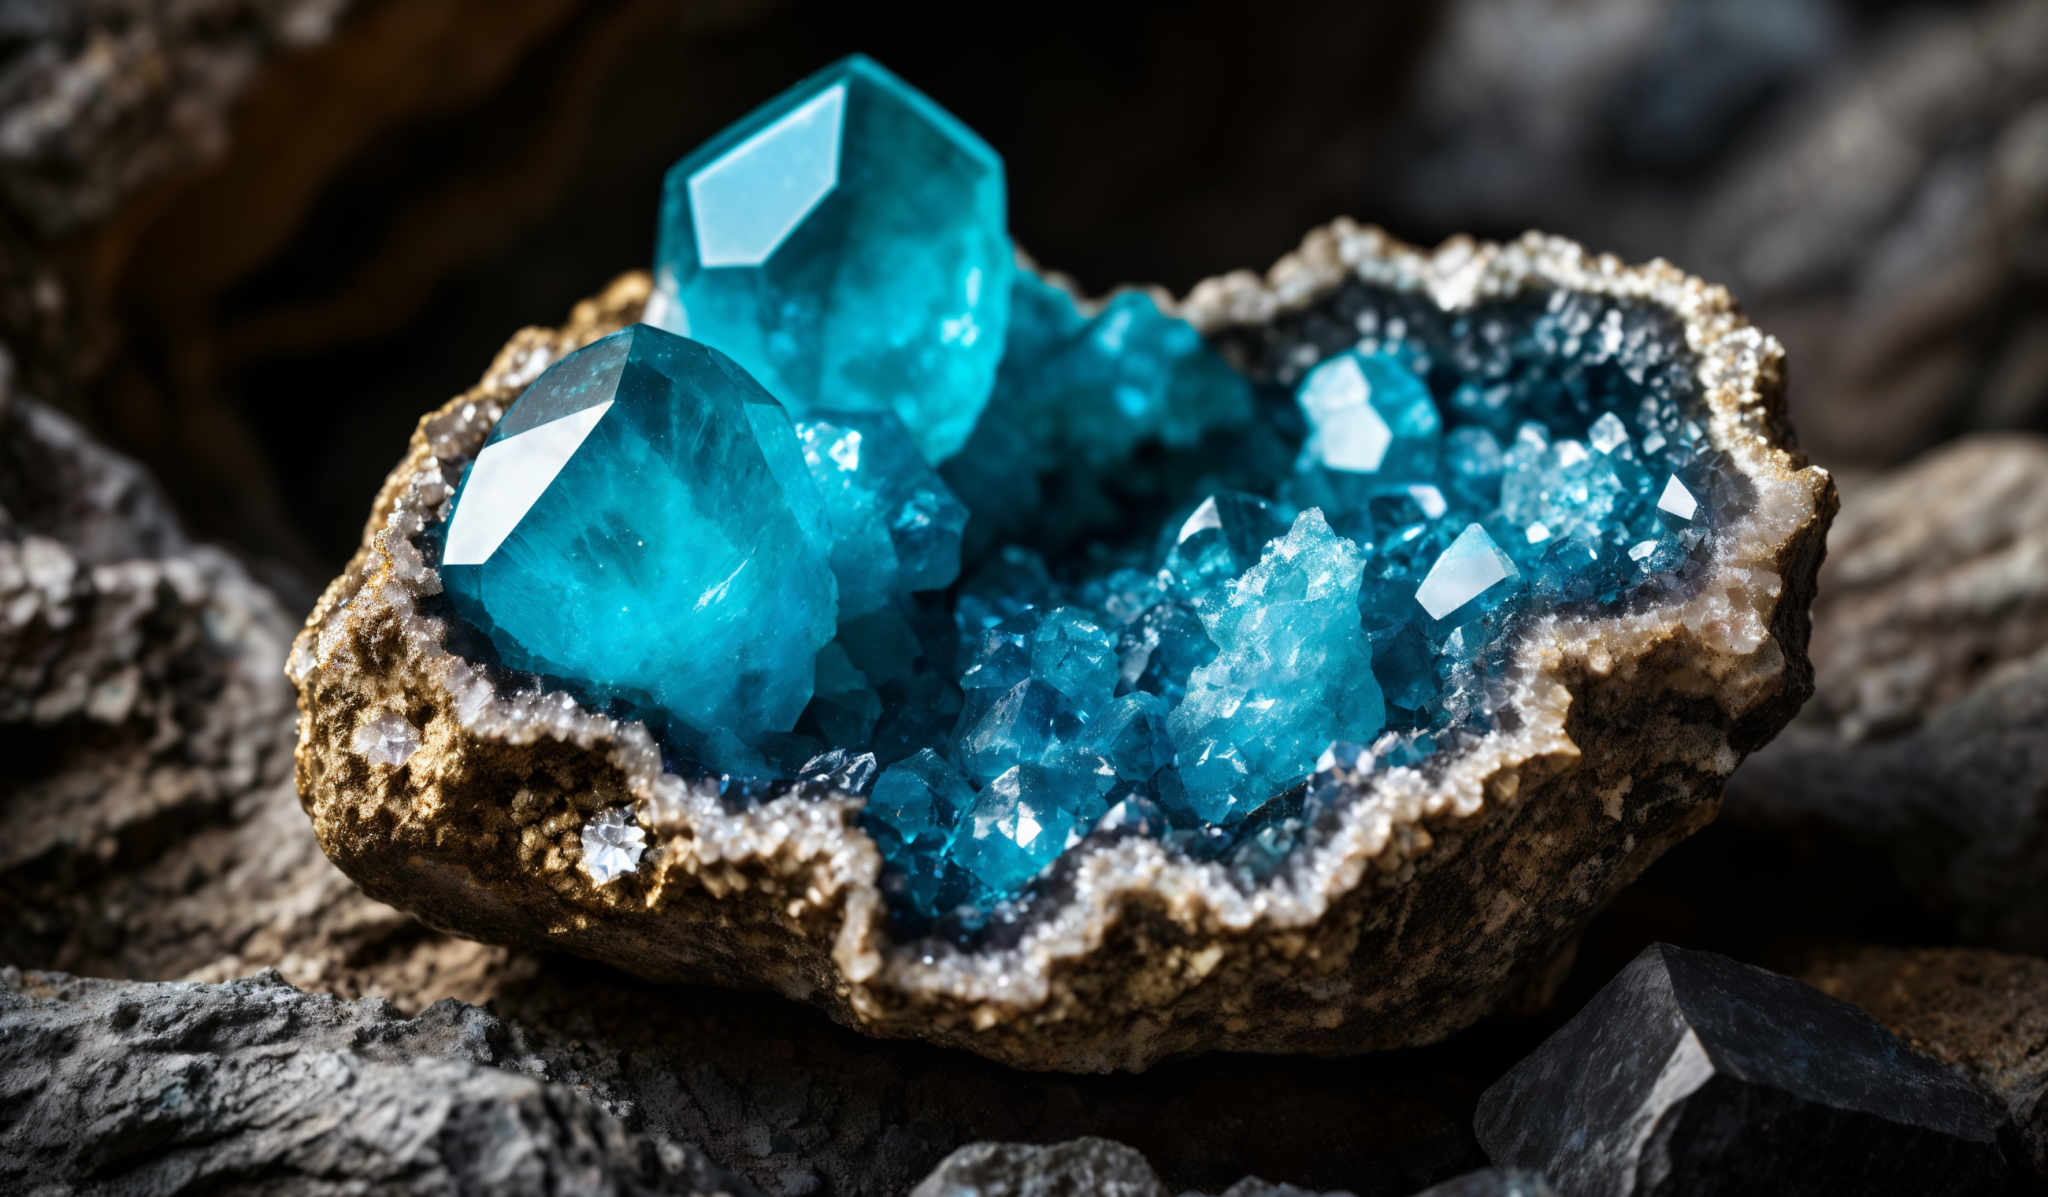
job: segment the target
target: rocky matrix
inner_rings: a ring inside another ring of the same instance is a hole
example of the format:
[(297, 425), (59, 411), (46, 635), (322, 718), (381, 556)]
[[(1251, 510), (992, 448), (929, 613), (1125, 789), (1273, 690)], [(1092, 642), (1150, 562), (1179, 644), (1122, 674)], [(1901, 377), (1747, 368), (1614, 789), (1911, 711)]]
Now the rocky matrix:
[[(1664, 315), (1638, 305), (1551, 292), (1465, 313), (1391, 312), (1289, 387), (1254, 387), (1149, 295), (1127, 291), (1092, 309), (1009, 261), (998, 160), (970, 132), (878, 66), (857, 58), (807, 80), (678, 165), (668, 181), (653, 318), (698, 340), (636, 324), (556, 363), (504, 415), (468, 470), (437, 541), (448, 603), (478, 638), (469, 653), (655, 730), (678, 773), (715, 777), (729, 801), (754, 802), (804, 778), (868, 796), (862, 821), (883, 849), (896, 922), (966, 935), (1002, 918), (1056, 858), (1092, 833), (1148, 835), (1256, 881), (1273, 873), (1345, 783), (1493, 728), (1509, 638), (1519, 621), (1552, 609), (1619, 605), (1644, 585), (1678, 585), (1732, 491), (1706, 441), (1692, 365)], [(632, 870), (615, 812), (584, 830), (586, 869), (602, 883)]]

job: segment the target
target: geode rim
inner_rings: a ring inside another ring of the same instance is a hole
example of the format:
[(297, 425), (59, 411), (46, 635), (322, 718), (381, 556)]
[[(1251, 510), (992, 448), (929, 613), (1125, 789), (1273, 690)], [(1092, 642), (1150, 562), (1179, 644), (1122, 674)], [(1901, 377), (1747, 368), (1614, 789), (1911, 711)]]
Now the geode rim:
[[(1747, 482), (1750, 502), (1716, 529), (1702, 573), (1684, 591), (1601, 614), (1535, 613), (1513, 635), (1512, 722), (1425, 765), (1374, 772), (1271, 880), (1246, 890), (1220, 862), (1193, 861), (1149, 838), (1094, 836), (1060, 857), (1015, 933), (977, 948), (891, 938), (878, 885), (882, 857), (855, 817), (862, 799), (813, 787), (737, 811), (707, 787), (666, 773), (647, 730), (583, 709), (563, 693), (498, 694), (487, 671), (448, 652), (440, 620), (419, 610), (440, 582), (414, 538), (443, 518), (459, 474), (506, 406), (556, 358), (636, 318), (649, 290), (646, 274), (629, 274), (577, 309), (563, 330), (522, 330), (475, 387), (425, 418), (377, 499), (357, 556), (322, 597), (297, 640), (287, 669), (300, 691), (299, 787), (325, 851), (369, 893), (458, 934), (577, 952), (656, 979), (764, 985), (817, 1004), (859, 1030), (950, 1043), (1026, 1068), (1138, 1069), (1167, 1056), (1202, 1049), (1362, 1051), (1428, 1042), (1473, 1021), (1539, 983), (1586, 918), (1660, 853), (1712, 818), (1728, 771), (1787, 721), (1812, 688), (1804, 655), (1807, 607), (1835, 494), (1829, 476), (1800, 457), (1783, 414), (1783, 347), (1744, 321), (1729, 295), (1658, 260), (1636, 267), (1536, 233), (1500, 246), (1457, 237), (1428, 252), (1342, 219), (1311, 234), (1262, 278), (1243, 271), (1199, 284), (1173, 310), (1234, 357), (1233, 335), (1269, 328), (1335, 295), (1348, 280), (1427, 295), (1446, 310), (1532, 291), (1563, 289), (1647, 301), (1675, 314), (1696, 361), (1711, 442)], [(598, 886), (576, 864), (583, 821), (628, 802), (650, 838), (637, 872)], [(421, 747), (395, 768), (347, 756), (356, 725), (395, 713), (420, 726)], [(1289, 383), (1319, 358), (1306, 342), (1274, 376)], [(486, 802), (491, 777), (526, 781)]]

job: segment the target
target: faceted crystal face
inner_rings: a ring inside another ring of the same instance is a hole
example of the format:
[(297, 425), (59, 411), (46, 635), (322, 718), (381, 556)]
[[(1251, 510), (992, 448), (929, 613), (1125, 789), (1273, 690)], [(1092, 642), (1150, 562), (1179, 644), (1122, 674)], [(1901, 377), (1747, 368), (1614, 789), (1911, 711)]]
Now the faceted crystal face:
[(1014, 269), (1007, 233), (1002, 162), (981, 139), (901, 79), (858, 55), (819, 72), (745, 118), (671, 169), (664, 189), (650, 320), (728, 353), (799, 417), (820, 409), (893, 409), (933, 463), (959, 450), (987, 402), (1001, 356)]
[(812, 696), (813, 660), (832, 634), (836, 600), (819, 500), (788, 417), (764, 390), (722, 354), (685, 339), (639, 324), (568, 356), (547, 371), (507, 412), (471, 466), (454, 500), (441, 561), (446, 595), (458, 614), (485, 634), (506, 666), (560, 680), (588, 699), (645, 717), (690, 755), (720, 769), (758, 768), (762, 737), (789, 729)]

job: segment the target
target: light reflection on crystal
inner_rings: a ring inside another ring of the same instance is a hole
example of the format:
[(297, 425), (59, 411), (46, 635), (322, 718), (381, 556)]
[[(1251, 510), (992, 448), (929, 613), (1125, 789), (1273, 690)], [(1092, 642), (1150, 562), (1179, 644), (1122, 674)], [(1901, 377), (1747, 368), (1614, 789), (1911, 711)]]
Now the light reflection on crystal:
[(375, 713), (359, 723), (351, 739), (351, 749), (373, 765), (395, 768), (405, 765), (422, 745), (419, 730), (397, 712), (385, 710)]
[(637, 869), (646, 847), (646, 835), (634, 820), (630, 807), (614, 807), (601, 812), (586, 821), (581, 832), (581, 867), (594, 884), (603, 886)]

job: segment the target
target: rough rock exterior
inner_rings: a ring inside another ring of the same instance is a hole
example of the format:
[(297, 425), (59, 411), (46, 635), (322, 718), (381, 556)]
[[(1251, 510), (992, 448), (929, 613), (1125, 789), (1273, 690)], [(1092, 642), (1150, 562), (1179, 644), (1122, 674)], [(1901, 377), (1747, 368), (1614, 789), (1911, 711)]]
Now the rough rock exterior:
[(1823, 992), (1855, 1004), (1915, 1046), (1957, 1069), (2006, 1105), (2020, 1133), (2040, 1183), (2048, 1186), (2048, 960), (1967, 949), (1872, 948), (1831, 952), (1805, 970), (1805, 979)]
[(2006, 1148), (2010, 1128), (2004, 1112), (1974, 1085), (1913, 1050), (1863, 1012), (1790, 979), (1718, 956), (1656, 944), (1646, 949), (1560, 1030), (1485, 1093), (1475, 1118), (1480, 1140), (1497, 1163), (1542, 1169), (1567, 1192), (1585, 1197), (1648, 1197), (1665, 1194), (1900, 1194), (2004, 1192), (2018, 1174)]
[[(301, 691), (300, 790), (324, 849), (367, 892), (443, 928), (492, 941), (563, 948), (657, 979), (768, 986), (874, 1034), (927, 1037), (1029, 1068), (1138, 1069), (1170, 1054), (1209, 1049), (1359, 1051), (1432, 1041), (1529, 991), (1587, 917), (1666, 848), (1712, 817), (1721, 782), (1739, 759), (1780, 728), (1808, 693), (1806, 610), (1834, 497), (1831, 481), (1797, 455), (1783, 421), (1781, 349), (1743, 321), (1726, 294), (1660, 263), (1632, 268), (1537, 235), (1503, 247), (1455, 241), (1427, 254), (1343, 221), (1313, 234), (1263, 280), (1243, 273), (1200, 285), (1178, 309), (1253, 376), (1287, 380), (1345, 343), (1344, 304), (1356, 285), (1424, 289), (1448, 308), (1523, 290), (1562, 287), (1633, 296), (1671, 309), (1698, 359), (1714, 440), (1747, 481), (1748, 503), (1728, 518), (1695, 590), (1664, 604), (1598, 618), (1557, 615), (1534, 622), (1519, 643), (1516, 723), (1426, 772), (1390, 769), (1275, 881), (1246, 893), (1214, 866), (1172, 858), (1154, 841), (1093, 842), (1069, 853), (1053, 873), (1052, 898), (1013, 941), (976, 951), (891, 942), (875, 883), (880, 859), (853, 821), (857, 798), (799, 794), (740, 812), (661, 768), (652, 739), (547, 692), (499, 693), (485, 672), (449, 652), (431, 606), (439, 580), (412, 538), (439, 518), (453, 484), (504, 406), (555, 357), (635, 318), (648, 290), (645, 275), (628, 276), (572, 314), (564, 329), (520, 332), (476, 387), (427, 417), (373, 507), (361, 551), (312, 612), (288, 666)], [(576, 867), (583, 819), (628, 801), (653, 838), (638, 875), (600, 889)], [(351, 746), (364, 720), (395, 713), (419, 731), (420, 747), (403, 766), (375, 766)]]
[(449, 1000), (405, 1020), (388, 1003), (300, 993), (272, 972), (225, 985), (97, 981), (0, 969), (0, 1102), (8, 1132), (0, 1138), (0, 1189), (16, 1193), (218, 1191), (255, 1181), (304, 1194), (404, 1193), (747, 1194), (754, 1191), (687, 1145), (633, 1130), (546, 1077), (540, 1061), (521, 1057), (517, 1033), (480, 1009)]
[(1918, 933), (2036, 954), (2048, 947), (2048, 763), (2048, 485), (2048, 440), (2015, 435), (1966, 439), (1893, 473), (1845, 482), (1851, 500), (1834, 529), (1815, 616), (1816, 699), (1781, 737), (1734, 775), (1719, 836), (1739, 837), (1742, 855), (1800, 851), (1802, 867), (1768, 882), (1790, 902), (1803, 884), (1837, 893), (1816, 895), (1827, 906), (1869, 903), (1891, 929), (1909, 915), (1924, 922)]
[(226, 553), (188, 540), (156, 486), (135, 464), (92, 442), (68, 420), (18, 392), (0, 360), (0, 738), (8, 758), (0, 812), (9, 833), (0, 847), (0, 887), (11, 901), (0, 927), (0, 960), (106, 975), (221, 979), (271, 965), (288, 966), (297, 982), (414, 995), (475, 969), (486, 949), (427, 944), (409, 919), (359, 893), (305, 840), (292, 789), (291, 687), (275, 672), (292, 632), (283, 605)]

